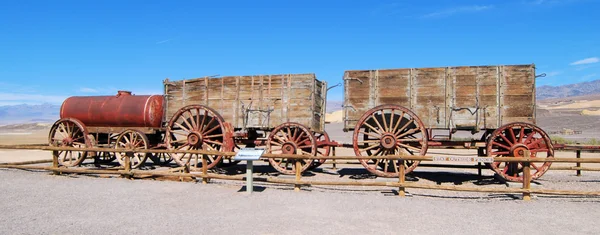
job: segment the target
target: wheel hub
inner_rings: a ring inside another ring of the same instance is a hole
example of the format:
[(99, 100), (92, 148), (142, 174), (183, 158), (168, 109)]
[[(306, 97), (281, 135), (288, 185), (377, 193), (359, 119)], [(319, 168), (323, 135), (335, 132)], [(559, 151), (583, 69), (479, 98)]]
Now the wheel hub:
[(297, 147), (295, 143), (289, 142), (287, 142), (282, 145), (282, 150), (283, 154), (296, 154), (296, 151)]
[(381, 146), (386, 149), (395, 149), (396, 147), (397, 141), (394, 135), (390, 134), (384, 134), (380, 141)]
[(72, 138), (68, 137), (66, 139), (65, 137), (62, 141), (62, 145), (65, 146), (71, 146), (73, 143), (74, 142)]
[(530, 149), (528, 147), (522, 144), (518, 144), (514, 146), (513, 146), (510, 151), (511, 156), (516, 157), (525, 157), (525, 151)]
[(192, 146), (199, 146), (202, 144), (203, 140), (202, 136), (200, 133), (196, 132), (193, 132), (189, 134), (187, 138), (188, 144)]

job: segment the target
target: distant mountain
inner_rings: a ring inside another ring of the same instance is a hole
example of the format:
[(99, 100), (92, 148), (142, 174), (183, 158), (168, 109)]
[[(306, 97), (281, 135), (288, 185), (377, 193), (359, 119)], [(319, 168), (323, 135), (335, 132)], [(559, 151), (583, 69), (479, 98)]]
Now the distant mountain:
[(594, 80), (594, 81), (571, 84), (559, 86), (540, 86), (536, 88), (536, 98), (542, 100), (542, 99), (559, 98), (587, 95), (596, 94), (600, 94), (600, 80)]
[(19, 123), (51, 123), (59, 119), (60, 105), (57, 105), (45, 103), (46, 104), (34, 105), (21, 104), (19, 105), (10, 105), (0, 106), (0, 125), (5, 125)]
[(326, 104), (326, 113), (331, 113), (342, 109), (343, 101), (330, 101), (328, 100)]

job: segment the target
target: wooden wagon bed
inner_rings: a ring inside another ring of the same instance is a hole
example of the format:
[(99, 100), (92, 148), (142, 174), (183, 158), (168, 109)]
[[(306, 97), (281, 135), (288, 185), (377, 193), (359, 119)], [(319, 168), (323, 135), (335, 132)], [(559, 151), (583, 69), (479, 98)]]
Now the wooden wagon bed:
[(495, 129), (507, 123), (514, 122), (526, 122), (535, 124), (535, 69), (534, 64), (528, 65), (469, 66), (455, 67), (421, 68), (386, 69), (380, 70), (360, 70), (346, 71), (344, 77), (345, 82), (344, 91), (344, 131), (353, 130), (361, 115), (373, 107), (384, 104), (393, 104), (403, 106), (414, 112), (422, 121), (427, 128), (434, 129), (465, 129), (470, 130)]
[(290, 122), (296, 122), (306, 126), (317, 132), (322, 132), (324, 128), (324, 118), (327, 82), (317, 80), (315, 74), (281, 74), (279, 75), (267, 75), (208, 77), (175, 81), (164, 80), (165, 108), (165, 120), (167, 121), (181, 108), (187, 105), (197, 104), (208, 106), (216, 111), (237, 130), (244, 129), (252, 129), (269, 130), (283, 123)]

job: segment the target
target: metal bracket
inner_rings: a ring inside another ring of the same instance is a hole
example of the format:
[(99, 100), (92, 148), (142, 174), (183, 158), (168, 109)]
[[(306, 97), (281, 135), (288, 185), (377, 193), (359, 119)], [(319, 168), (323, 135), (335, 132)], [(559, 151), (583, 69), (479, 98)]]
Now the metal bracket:
[(360, 79), (356, 78), (345, 77), (347, 78), (344, 78), (344, 80), (356, 80), (360, 82), (362, 85), (363, 83), (364, 82)]

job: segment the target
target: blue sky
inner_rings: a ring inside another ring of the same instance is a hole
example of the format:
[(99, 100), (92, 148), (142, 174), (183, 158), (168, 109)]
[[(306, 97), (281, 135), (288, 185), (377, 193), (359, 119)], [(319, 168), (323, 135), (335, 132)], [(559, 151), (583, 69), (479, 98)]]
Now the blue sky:
[[(166, 77), (175, 80), (213, 75), (239, 75), (293, 73), (316, 73), (319, 78), (333, 85), (342, 81), (343, 71), (358, 69), (536, 63), (539, 73), (547, 73), (546, 77), (537, 79), (537, 85), (559, 85), (600, 79), (600, 1), (591, 0), (435, 1), (402, 1), (382, 0), (360, 1), (260, 1), (132, 1), (47, 1), (5, 0), (0, 2), (0, 105), (47, 102), (60, 104), (64, 98), (74, 95), (112, 95), (119, 89), (131, 90), (138, 94), (162, 94), (162, 82)], [(331, 89), (329, 95), (330, 100), (342, 100), (342, 87)]]

